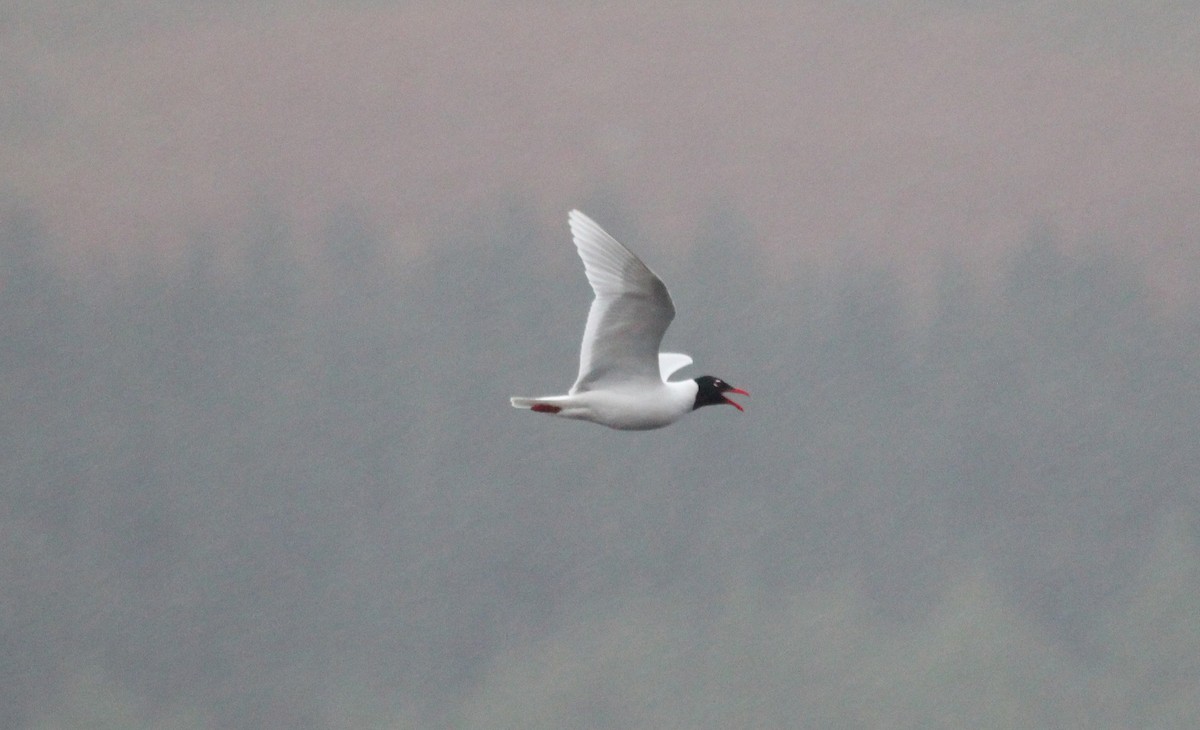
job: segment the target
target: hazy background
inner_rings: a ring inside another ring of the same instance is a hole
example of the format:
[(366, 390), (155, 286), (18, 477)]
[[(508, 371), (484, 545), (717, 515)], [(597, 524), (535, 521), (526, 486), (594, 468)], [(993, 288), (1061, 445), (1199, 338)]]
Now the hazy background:
[[(1200, 203), (1200, 5), (1167, 2), (854, 2), (730, 4), (692, 12), (622, 2), (543, 6), (482, 3), (26, 1), (0, 7), (0, 728), (1196, 727), (1200, 719)], [(746, 414), (710, 408), (665, 431), (629, 434), (512, 411), (507, 396), (559, 392), (572, 382), (589, 292), (565, 225), (567, 209), (579, 206), (639, 253), (670, 284), (680, 312), (666, 345), (752, 393)]]

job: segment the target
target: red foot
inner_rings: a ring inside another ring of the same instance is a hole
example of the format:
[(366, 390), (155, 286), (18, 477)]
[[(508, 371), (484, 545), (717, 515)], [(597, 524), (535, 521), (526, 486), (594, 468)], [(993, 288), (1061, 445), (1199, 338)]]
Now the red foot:
[(559, 413), (562, 409), (558, 406), (547, 404), (538, 403), (533, 405), (531, 408), (532, 411), (542, 413), (550, 413), (552, 414)]

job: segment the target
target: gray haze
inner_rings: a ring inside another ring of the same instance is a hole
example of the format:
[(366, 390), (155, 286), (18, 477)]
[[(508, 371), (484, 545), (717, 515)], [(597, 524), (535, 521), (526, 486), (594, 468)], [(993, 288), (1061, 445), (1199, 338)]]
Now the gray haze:
[[(620, 3), (574, 11), (428, 10), (421, 4), (125, 3), (17, 2), (0, 13), (0, 414), (0, 728), (56, 728), (1197, 727), (1200, 718), (1200, 294), (1192, 283), (1200, 255), (1200, 145), (1196, 13), (1174, 3), (1012, 3), (1002, 12), (967, 2), (769, 6), (681, 18)], [(629, 434), (512, 410), (508, 395), (560, 391), (572, 382), (590, 293), (567, 234), (566, 208), (581, 207), (664, 276), (680, 311), (665, 345), (752, 392), (746, 413), (708, 408), (663, 431)], [(755, 37), (792, 38), (783, 52)]]

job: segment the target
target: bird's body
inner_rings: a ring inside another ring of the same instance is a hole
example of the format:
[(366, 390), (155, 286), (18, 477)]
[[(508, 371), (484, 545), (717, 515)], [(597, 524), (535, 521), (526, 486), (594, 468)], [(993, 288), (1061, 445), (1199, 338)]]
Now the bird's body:
[[(575, 391), (566, 395), (527, 399), (513, 397), (512, 404), (519, 408), (527, 408), (568, 418), (595, 422), (622, 430), (649, 430), (669, 425), (693, 409), (698, 391), (696, 380), (666, 381), (670, 373), (664, 369), (662, 378), (638, 380), (601, 389)], [(673, 353), (661, 353), (660, 359), (674, 357), (686, 359), (678, 368), (691, 363), (691, 358)]]
[(662, 338), (676, 311), (664, 283), (632, 253), (581, 212), (570, 211), (569, 221), (574, 241), (595, 294), (582, 340), (579, 375), (567, 395), (511, 399), (512, 406), (568, 418), (590, 421), (620, 430), (646, 430), (667, 426), (693, 410), (708, 404), (727, 403), (742, 410), (741, 406), (722, 395), (727, 392), (749, 394), (708, 375), (693, 380), (669, 381), (669, 375), (693, 361), (688, 355), (658, 352)]

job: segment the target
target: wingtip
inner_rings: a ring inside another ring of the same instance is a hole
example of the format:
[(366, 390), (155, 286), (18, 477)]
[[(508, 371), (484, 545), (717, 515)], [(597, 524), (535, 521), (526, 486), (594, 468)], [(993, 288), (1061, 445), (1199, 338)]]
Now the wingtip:
[(624, 245), (617, 242), (594, 220), (578, 209), (572, 209), (568, 215), (568, 225), (577, 243), (582, 239), (592, 238), (611, 239), (618, 246), (624, 250)]
[(599, 230), (602, 234), (603, 230), (591, 218), (577, 209), (571, 209), (568, 214), (568, 224), (573, 236), (577, 240), (583, 236), (595, 236)]
[(578, 209), (571, 209), (568, 214), (568, 220), (570, 224), (584, 223), (594, 225), (596, 225), (592, 219), (584, 213)]

